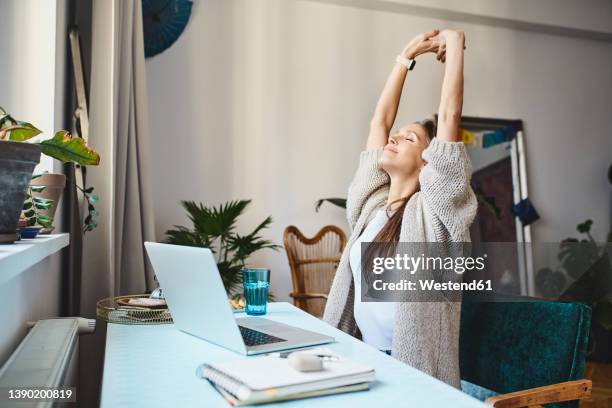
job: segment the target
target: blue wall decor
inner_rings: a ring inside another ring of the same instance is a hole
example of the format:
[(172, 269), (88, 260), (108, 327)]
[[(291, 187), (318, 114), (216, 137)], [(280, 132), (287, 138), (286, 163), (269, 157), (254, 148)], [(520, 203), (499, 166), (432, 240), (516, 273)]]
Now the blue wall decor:
[(160, 53), (172, 45), (178, 38), (184, 30), (190, 18), (193, 2), (189, 0), (142, 0), (145, 57), (151, 57)]

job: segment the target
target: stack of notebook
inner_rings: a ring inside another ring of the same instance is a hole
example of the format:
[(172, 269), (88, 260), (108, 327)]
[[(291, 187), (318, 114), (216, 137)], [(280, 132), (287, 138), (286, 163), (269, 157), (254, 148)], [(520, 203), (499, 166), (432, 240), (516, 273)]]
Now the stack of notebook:
[[(277, 356), (263, 356), (216, 364), (203, 364), (197, 369), (198, 376), (209, 381), (230, 404), (235, 406), (273, 402), (364, 390), (368, 389), (370, 384), (374, 379), (374, 369), (339, 356), (332, 361), (325, 361), (323, 371), (311, 372), (300, 372), (290, 366), (286, 358), (281, 358)], [(310, 352), (317, 354), (330, 354), (324, 349), (314, 349)]]

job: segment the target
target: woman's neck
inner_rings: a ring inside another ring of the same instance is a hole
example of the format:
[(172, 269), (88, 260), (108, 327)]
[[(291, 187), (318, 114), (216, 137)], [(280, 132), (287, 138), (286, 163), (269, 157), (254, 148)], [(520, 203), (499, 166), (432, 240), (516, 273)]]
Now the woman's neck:
[(390, 206), (389, 210), (395, 210), (400, 203), (396, 201), (404, 198), (409, 199), (418, 189), (419, 183), (418, 179), (418, 175), (406, 178), (407, 177), (391, 177), (390, 184), (390, 188), (388, 197), (387, 206)]

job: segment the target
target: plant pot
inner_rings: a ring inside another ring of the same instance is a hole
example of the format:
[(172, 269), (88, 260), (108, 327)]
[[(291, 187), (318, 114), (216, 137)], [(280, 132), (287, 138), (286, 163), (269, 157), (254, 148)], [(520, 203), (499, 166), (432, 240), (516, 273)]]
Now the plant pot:
[(39, 234), (42, 229), (42, 227), (38, 226), (30, 226), (28, 227), (18, 228), (18, 233), (20, 237), (20, 239), (34, 239)]
[[(38, 212), (51, 218), (54, 218), (57, 207), (63, 190), (66, 184), (66, 176), (62, 174), (44, 174), (30, 181), (30, 186), (43, 186), (46, 188), (41, 192), (32, 192), (32, 196), (54, 200), (50, 208), (45, 210), (38, 210)], [(44, 228), (39, 234), (48, 234), (52, 232), (53, 228), (48, 229)]]
[(22, 142), (4, 141), (0, 141), (0, 243), (11, 243), (18, 239), (16, 231), (17, 224), (24, 202), (27, 189), (29, 185), (34, 168), (40, 159), (41, 151), (41, 146)]

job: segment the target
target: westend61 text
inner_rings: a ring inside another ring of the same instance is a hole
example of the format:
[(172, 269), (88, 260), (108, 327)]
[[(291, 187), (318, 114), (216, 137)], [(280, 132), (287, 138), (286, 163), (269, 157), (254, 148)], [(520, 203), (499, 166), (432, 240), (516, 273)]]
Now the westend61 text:
[(491, 280), (482, 280), (466, 282), (455, 282), (451, 281), (443, 282), (439, 282), (431, 279), (429, 280), (418, 280), (418, 286), (416, 281), (401, 280), (398, 282), (384, 282), (381, 280), (375, 280), (372, 286), (374, 290), (381, 291), (389, 290), (392, 291), (414, 291), (418, 290), (427, 291), (447, 291), (451, 290), (456, 291), (492, 291), (492, 287)]

